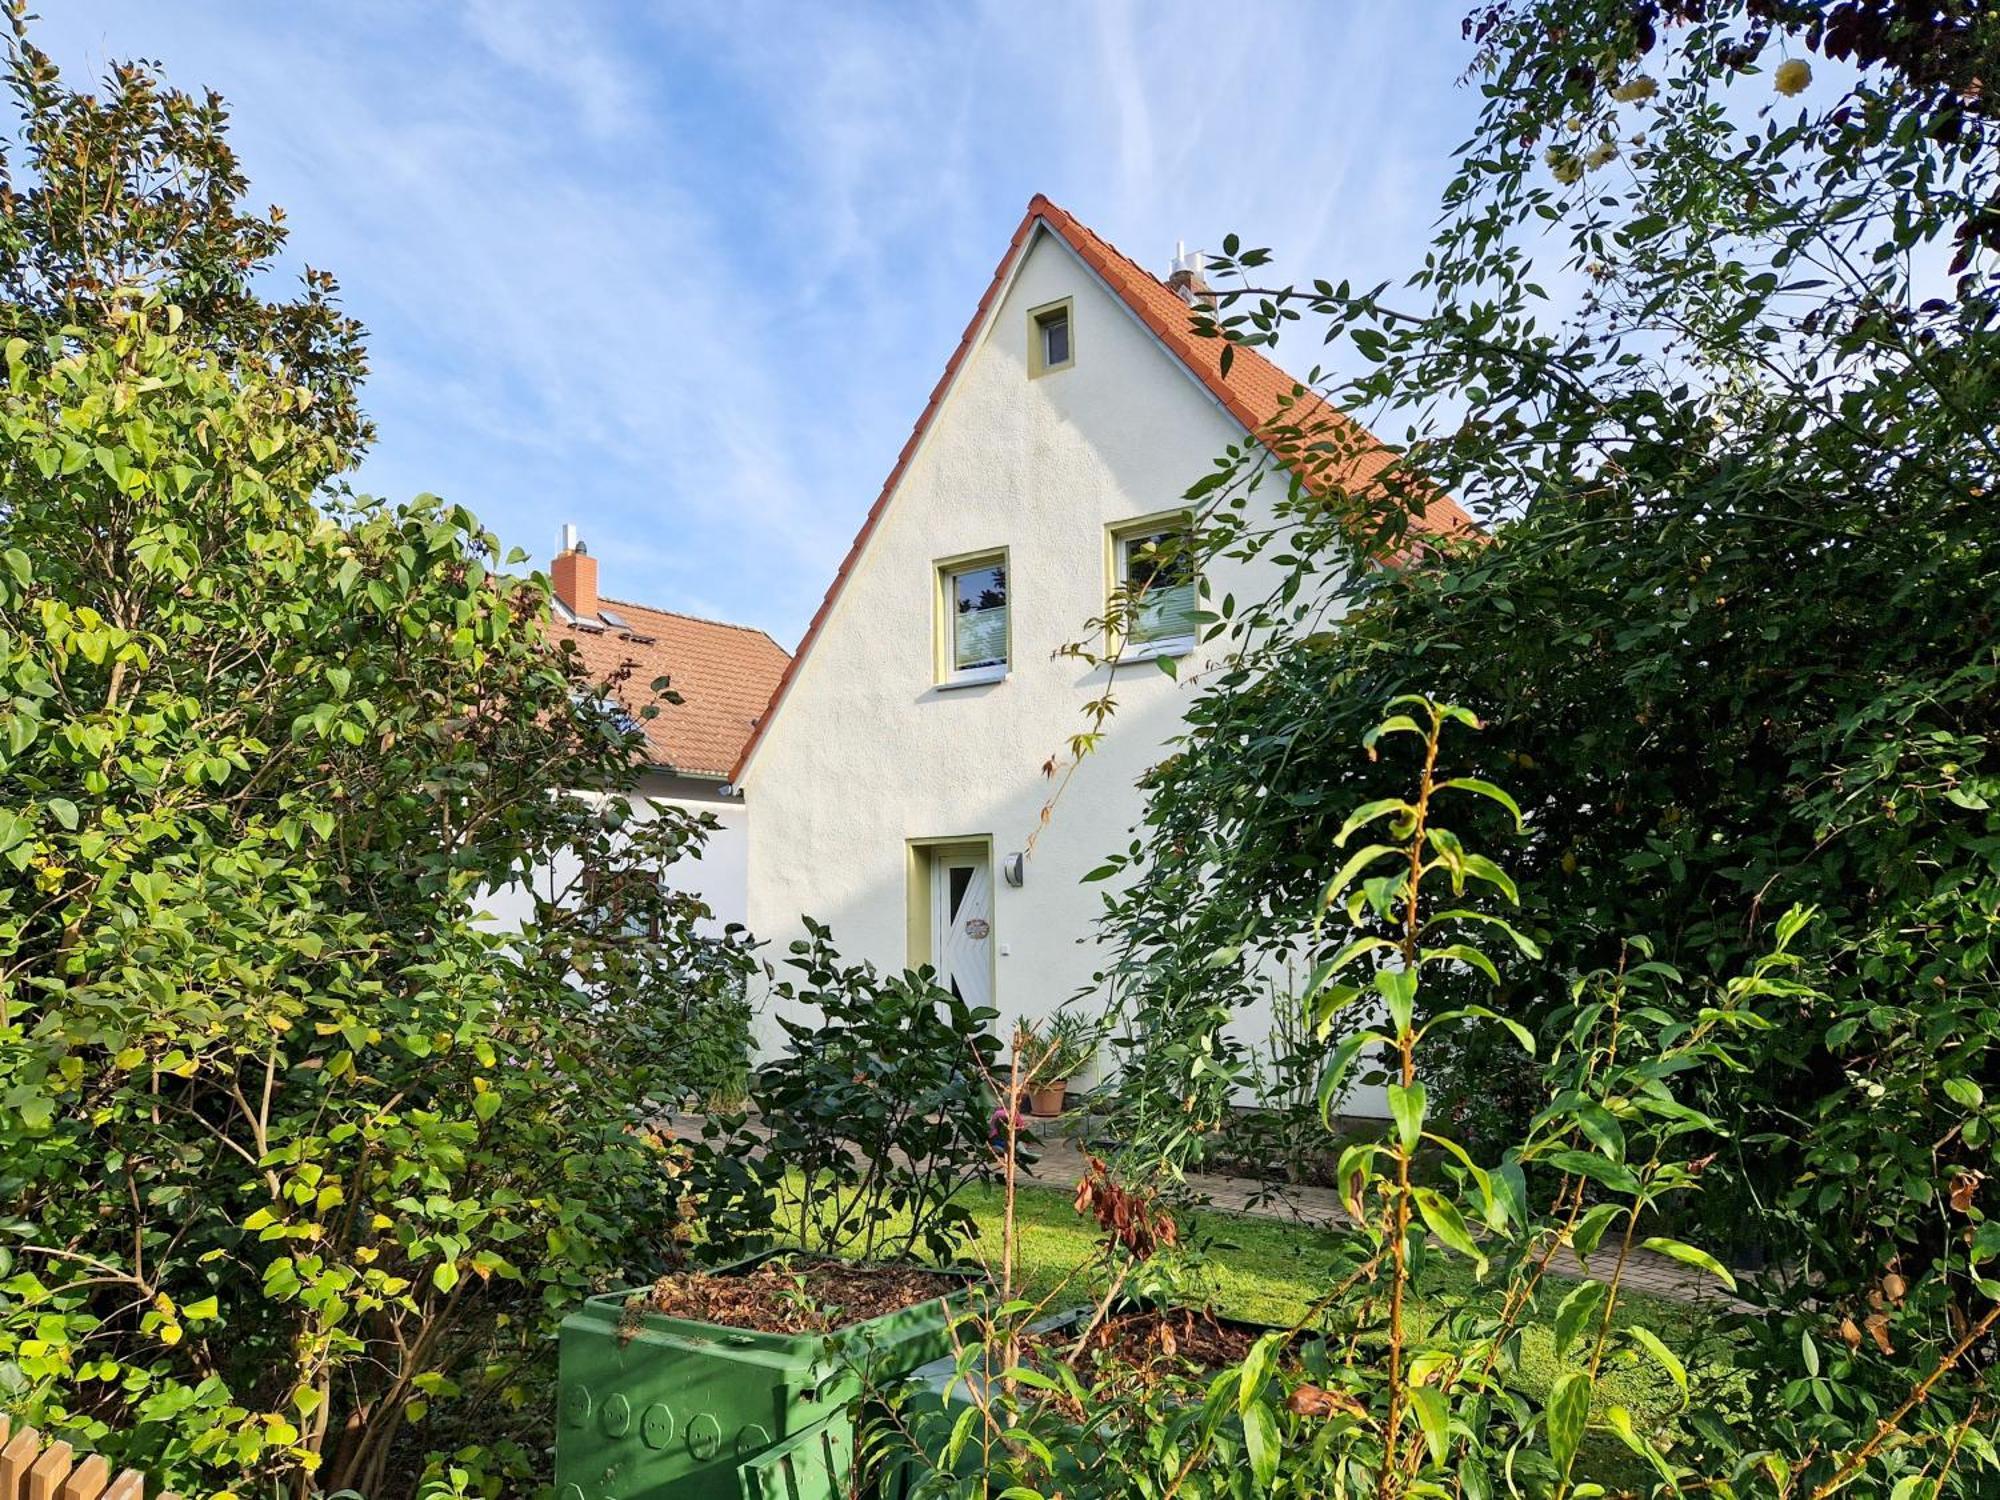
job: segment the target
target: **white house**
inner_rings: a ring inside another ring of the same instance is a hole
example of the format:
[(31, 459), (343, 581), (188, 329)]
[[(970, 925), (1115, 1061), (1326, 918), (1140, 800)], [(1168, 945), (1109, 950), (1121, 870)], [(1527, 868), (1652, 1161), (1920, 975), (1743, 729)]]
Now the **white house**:
[[(790, 658), (764, 631), (598, 596), (598, 565), (572, 527), (564, 527), (563, 545), (550, 566), (554, 596), (551, 634), (573, 642), (588, 670), (638, 721), (645, 738), (646, 760), (630, 799), (642, 817), (650, 799), (714, 815), (722, 826), (708, 838), (698, 861), (682, 859), (667, 875), (673, 887), (699, 895), (712, 910), (715, 929), (747, 922), (748, 809), (727, 782)], [(495, 925), (515, 928), (533, 909), (529, 890), (517, 885), (491, 893), (486, 906)], [(535, 871), (532, 885), (546, 898), (573, 888), (578, 872), (572, 857)], [(664, 676), (682, 702), (659, 703), (652, 684)], [(640, 710), (657, 704), (658, 714), (645, 719)]]
[[(1045, 198), (1035, 197), (731, 777), (755, 817), (749, 868), (749, 926), (780, 957), (804, 913), (830, 924), (843, 954), (889, 967), (934, 963), (944, 983), (1008, 1016), (1045, 1014), (1086, 986), (1105, 955), (1086, 941), (1101, 898), (1081, 877), (1131, 840), (1142, 805), (1135, 783), (1181, 724), (1184, 705), (1215, 653), (1193, 638), (1191, 578), (1148, 575), (1150, 542), (1186, 524), (1185, 492), (1228, 446), (1269, 423), (1296, 392), (1294, 380), (1251, 350), (1239, 350), (1225, 378), (1218, 343), (1189, 334), (1190, 301), (1206, 290), (1184, 269), (1165, 282), (1139, 267)], [(1084, 759), (1043, 827), (1051, 758), (1060, 765), (1108, 671), (1062, 655), (1126, 579), (1148, 585), (1123, 658), (1177, 657), (1178, 674), (1119, 668), (1116, 713), (1099, 750)], [(1259, 596), (1272, 578), (1218, 563), (1209, 576), (1214, 595)], [(1444, 501), (1438, 524), (1457, 525), (1464, 515)]]

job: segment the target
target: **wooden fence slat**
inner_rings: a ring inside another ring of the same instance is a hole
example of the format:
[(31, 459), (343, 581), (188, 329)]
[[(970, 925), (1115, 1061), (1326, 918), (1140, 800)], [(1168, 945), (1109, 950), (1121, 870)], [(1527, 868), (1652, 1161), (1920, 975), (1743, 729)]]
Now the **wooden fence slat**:
[(26, 1476), (39, 1452), (39, 1435), (33, 1427), (24, 1426), (14, 1432), (10, 1441), (0, 1451), (0, 1500), (23, 1500)]
[[(128, 1469), (112, 1475), (107, 1461), (97, 1454), (78, 1456), (69, 1442), (53, 1438), (45, 1439), (33, 1426), (17, 1425), (9, 1416), (0, 1413), (0, 1500), (146, 1500), (146, 1483), (142, 1475)], [(154, 1500), (178, 1500), (172, 1493), (163, 1492)]]
[(99, 1500), (109, 1481), (110, 1476), (107, 1463), (100, 1455), (89, 1455), (72, 1471), (58, 1495), (58, 1500)]
[(68, 1442), (58, 1440), (51, 1445), (29, 1471), (26, 1483), (26, 1500), (56, 1500), (57, 1490), (73, 1469), (73, 1447)]

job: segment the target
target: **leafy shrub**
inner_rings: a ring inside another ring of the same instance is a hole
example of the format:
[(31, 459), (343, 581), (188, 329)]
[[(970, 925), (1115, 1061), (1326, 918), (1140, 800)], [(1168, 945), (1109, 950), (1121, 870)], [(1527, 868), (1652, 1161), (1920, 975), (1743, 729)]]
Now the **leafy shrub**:
[[(566, 849), (657, 891), (659, 861), (704, 831), (668, 808), (641, 831), (617, 830), (563, 787), (630, 784), (633, 735), (588, 707), (570, 660), (547, 643), (545, 588), (493, 572), (494, 542), (464, 512), (435, 503), (322, 509), (311, 492), (335, 458), (332, 439), (297, 423), (301, 391), (208, 355), (172, 311), (146, 302), (43, 347), (7, 345), (0, 632), (6, 811), (0, 814), (0, 1192), (0, 1382), (15, 1413), (183, 1487), (354, 1485), (379, 1498), (413, 1490), (432, 1450), (455, 1451), (489, 1488), (536, 1472), (550, 1417), (539, 1384), (556, 1316), (580, 1294), (673, 1258), (682, 1190), (642, 1125), (675, 1084), (661, 1028), (679, 994), (636, 984), (624, 935), (588, 906), (499, 935), (478, 920), (484, 891)], [(660, 951), (691, 955), (687, 997), (713, 992), (744, 959), (694, 945), (700, 903), (659, 891)]]
[[(634, 1038), (635, 1060), (642, 1057), (659, 1110), (741, 1104), (746, 1089), (753, 1038), (748, 983), (755, 967), (747, 934), (734, 925), (717, 936), (706, 931), (713, 914), (698, 898), (675, 887), (675, 871), (700, 855), (701, 845), (719, 826), (711, 814), (693, 815), (677, 806), (598, 792), (573, 797), (570, 820), (579, 830), (565, 858), (511, 891), (530, 893), (533, 903), (523, 940), (531, 952), (546, 944), (573, 951), (570, 982), (614, 1009), (623, 995), (651, 997), (651, 1030)], [(606, 684), (599, 700), (634, 695), (622, 675)], [(669, 710), (680, 700), (663, 678), (653, 685)], [(642, 718), (663, 710), (647, 705)]]
[[(1531, 1033), (1483, 1003), (1462, 1001), (1468, 973), (1497, 984), (1491, 944), (1540, 963), (1540, 947), (1511, 922), (1518, 892), (1503, 866), (1470, 845), (1446, 819), (1484, 799), (1518, 820), (1514, 800), (1487, 779), (1447, 771), (1446, 728), (1476, 723), (1464, 709), (1405, 698), (1367, 739), (1370, 751), (1414, 739), (1415, 754), (1383, 754), (1415, 777), (1414, 793), (1360, 805), (1336, 835), (1344, 861), (1319, 902), (1339, 947), (1302, 1002), (1315, 1029), (1356, 1008), (1382, 1019), (1329, 1048), (1320, 1099), (1329, 1112), (1349, 1074), (1371, 1055), (1387, 1067), (1391, 1131), (1382, 1139), (1343, 1143), (1336, 1175), (1351, 1225), (1330, 1232), (1338, 1254), (1330, 1281), (1296, 1324), (1268, 1330), (1233, 1367), (1151, 1383), (1096, 1379), (1080, 1342), (1058, 1360), (1026, 1353), (1044, 1305), (1002, 1294), (960, 1329), (956, 1413), (924, 1391), (893, 1393), (881, 1447), (902, 1457), (918, 1496), (1019, 1493), (1366, 1496), (1633, 1493), (1770, 1495), (1985, 1493), (1999, 1473), (1982, 1368), (1967, 1357), (2000, 1321), (2000, 1298), (1931, 1350), (1898, 1401), (1877, 1401), (1880, 1371), (1860, 1380), (1860, 1351), (1826, 1347), (1792, 1325), (1814, 1368), (1803, 1389), (1724, 1403), (1690, 1387), (1686, 1365), (1657, 1331), (1620, 1314), (1636, 1255), (1664, 1256), (1734, 1287), (1729, 1272), (1702, 1248), (1650, 1229), (1661, 1201), (1699, 1191), (1716, 1122), (1687, 1101), (1754, 1056), (1757, 1041), (1815, 995), (1794, 946), (1814, 917), (1797, 908), (1776, 921), (1772, 950), (1720, 985), (1686, 977), (1635, 942), (1618, 965), (1573, 979), (1538, 1067), (1542, 1104), (1518, 1139), (1478, 1158), (1434, 1111), (1420, 1066), (1427, 1042), (1449, 1026), (1487, 1025), (1531, 1053)], [(1096, 1165), (1078, 1195), (1105, 1227), (1110, 1298), (1139, 1261), (1176, 1238), (1153, 1193), (1126, 1187)], [(1605, 1397), (1613, 1371), (1643, 1361), (1680, 1387), (1694, 1435), (1668, 1445)], [(1410, 1312), (1413, 1287), (1440, 1255), (1468, 1263), (1485, 1293), (1421, 1323)], [(1551, 1328), (1559, 1370), (1543, 1390), (1522, 1361), (1530, 1321)], [(1973, 1238), (1962, 1247), (1956, 1273), (1981, 1283), (1999, 1250)], [(1586, 1263), (1581, 1281), (1550, 1277), (1564, 1247)], [(1427, 1181), (1417, 1166), (1427, 1151), (1444, 1163)], [(1425, 1003), (1433, 980), (1446, 984), (1447, 1005)], [(1881, 1326), (1908, 1314), (1903, 1290)]]
[(834, 948), (828, 928), (807, 918), (808, 936), (795, 942), (786, 962), (800, 977), (781, 981), (774, 993), (787, 1007), (803, 1007), (806, 1020), (779, 1015), (789, 1041), (784, 1055), (756, 1070), (751, 1091), (763, 1133), (764, 1181), (774, 1188), (783, 1183), (779, 1222), (808, 1249), (878, 1258), (924, 1252), (948, 1260), (960, 1249), (973, 1221), (959, 1190), (993, 1172), (987, 1132), (998, 1043), (990, 1028), (999, 1013), (970, 1004), (938, 986), (928, 968), (885, 977), (868, 963), (847, 965)]
[[(16, 16), (8, 67), (21, 158), (0, 203), (5, 382), (0, 398), (0, 1093), (0, 1399), (11, 1412), (189, 1492), (497, 1493), (546, 1471), (553, 1323), (579, 1294), (679, 1257), (689, 1236), (679, 1168), (642, 1126), (694, 1084), (664, 1033), (678, 1015), (700, 1017), (718, 1067), (741, 1013), (742, 942), (699, 940), (705, 909), (658, 879), (709, 827), (670, 808), (629, 830), (568, 789), (595, 788), (622, 808), (638, 742), (546, 635), (547, 589), (504, 573), (496, 541), (463, 510), (426, 498), (401, 509), (330, 495), (336, 477), (365, 443), (360, 333), (317, 271), (296, 301), (267, 300), (253, 282), (284, 240), (277, 221), (244, 214), (222, 104), (167, 90), (146, 67), (115, 69), (106, 104), (65, 89)], [(487, 896), (560, 852), (642, 896), (650, 943), (637, 946), (593, 903), (545, 901), (521, 933), (497, 934), (479, 918)]]

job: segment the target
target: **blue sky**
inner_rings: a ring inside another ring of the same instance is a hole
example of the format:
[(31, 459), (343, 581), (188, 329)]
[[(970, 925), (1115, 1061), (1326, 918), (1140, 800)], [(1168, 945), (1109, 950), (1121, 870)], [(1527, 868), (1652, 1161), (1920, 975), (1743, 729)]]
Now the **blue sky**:
[[(151, 57), (182, 87), (214, 87), (230, 101), (255, 200), (284, 206), (298, 256), (339, 276), (350, 308), (368, 325), (373, 372), (364, 398), (381, 434), (356, 483), (391, 498), (428, 490), (471, 505), (504, 539), (545, 562), (561, 522), (576, 521), (601, 564), (605, 594), (765, 627), (787, 648), (795, 644), (1033, 193), (1042, 190), (1144, 264), (1163, 271), (1178, 240), (1213, 249), (1229, 231), (1276, 250), (1288, 274), (1370, 281), (1404, 275), (1421, 257), (1453, 146), (1467, 135), (1477, 97), (1460, 85), (1462, 0), (1345, 0), (1340, 4), (1033, 3), (850, 6), (509, 0), (270, 5), (267, 0), (62, 0), (40, 26), (41, 41), (77, 82), (112, 58)], [(1320, 351), (1301, 343), (1286, 362), (1307, 369)]]

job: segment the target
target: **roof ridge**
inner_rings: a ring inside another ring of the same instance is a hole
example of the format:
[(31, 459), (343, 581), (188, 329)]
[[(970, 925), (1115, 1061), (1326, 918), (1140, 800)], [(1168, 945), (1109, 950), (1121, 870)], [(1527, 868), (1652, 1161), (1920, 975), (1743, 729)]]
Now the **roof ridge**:
[(1157, 276), (1110, 239), (1078, 220), (1076, 216), (1052, 200), (1042, 197), (1043, 205), (1059, 214), (1073, 227), (1083, 235), (1095, 241), (1140, 274), (1154, 281), (1162, 290), (1171, 292), (1172, 288), (1164, 279)]
[(630, 600), (599, 594), (600, 604), (609, 604), (744, 633), (761, 636), (781, 652), (785, 649), (761, 627), (736, 623)]

